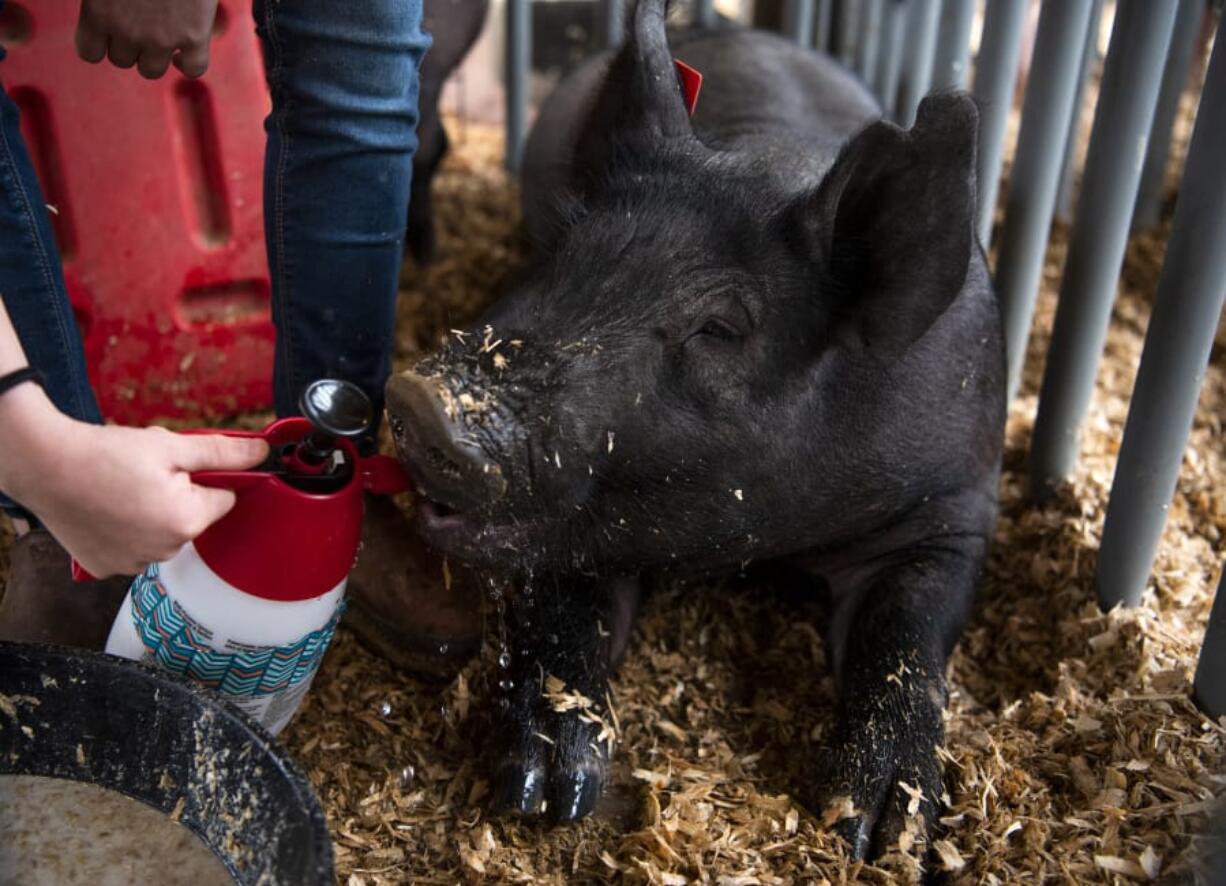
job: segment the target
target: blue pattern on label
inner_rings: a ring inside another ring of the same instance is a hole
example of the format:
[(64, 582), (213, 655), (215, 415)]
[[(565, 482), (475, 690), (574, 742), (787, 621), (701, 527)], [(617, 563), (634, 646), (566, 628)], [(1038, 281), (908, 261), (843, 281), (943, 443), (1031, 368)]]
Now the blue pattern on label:
[(179, 604), (169, 597), (159, 579), (159, 569), (156, 562), (135, 578), (131, 590), (133, 620), (138, 636), (155, 663), (172, 672), (184, 675), (208, 687), (230, 696), (254, 697), (281, 692), (312, 676), (322, 660), (345, 606), (343, 599), (327, 624), (290, 645), (230, 653), (215, 650), (189, 622)]

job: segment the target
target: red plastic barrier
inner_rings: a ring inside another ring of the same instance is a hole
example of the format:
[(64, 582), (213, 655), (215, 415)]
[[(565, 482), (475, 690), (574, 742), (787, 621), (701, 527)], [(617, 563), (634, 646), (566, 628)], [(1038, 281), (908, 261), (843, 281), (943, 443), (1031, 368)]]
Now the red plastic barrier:
[(22, 127), (48, 201), (59, 212), (52, 218), (63, 258), (69, 294), (82, 329), (90, 377), (107, 417), (123, 423), (141, 423), (160, 418), (193, 418), (267, 407), (271, 400), (273, 330), (269, 313), (269, 284), (262, 225), (263, 118), (269, 107), (249, 0), (222, 0), (207, 75), (191, 82), (173, 69), (161, 81), (145, 81), (134, 71), (84, 63), (76, 57), (73, 41), (80, 0), (9, 0), (0, 14), (0, 35), (9, 55), (0, 65), (0, 80), (22, 111)]

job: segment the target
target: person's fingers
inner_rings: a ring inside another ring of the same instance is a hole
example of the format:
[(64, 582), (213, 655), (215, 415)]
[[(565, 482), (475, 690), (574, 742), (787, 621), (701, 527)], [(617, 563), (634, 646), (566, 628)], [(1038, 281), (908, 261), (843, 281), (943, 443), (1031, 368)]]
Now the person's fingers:
[(108, 42), (107, 49), (107, 56), (116, 67), (123, 68), (132, 68), (136, 63), (140, 54), (140, 50), (138, 46), (126, 40), (112, 36)]
[(101, 580), (120, 573), (116, 567), (106, 564), (100, 560), (95, 561), (91, 556), (83, 559), (79, 556), (75, 556), (74, 558), (80, 567), (86, 571), (94, 580)]
[(75, 45), (78, 56), (85, 61), (94, 64), (100, 63), (107, 55), (107, 41), (105, 33), (91, 20), (83, 7), (75, 34)]
[(130, 554), (117, 554), (95, 556), (93, 552), (84, 554), (77, 553), (70, 550), (77, 565), (87, 573), (91, 581), (104, 579), (118, 575), (135, 575), (142, 571), (147, 564), (136, 559)]
[[(117, 565), (113, 570), (112, 575), (125, 576), (134, 576), (142, 573), (152, 560), (129, 559), (125, 562)], [(94, 576), (98, 579), (102, 576)]]
[(146, 49), (141, 52), (137, 65), (138, 70), (142, 77), (149, 79), (158, 79), (165, 74), (169, 66), (172, 52)]
[(177, 435), (176, 463), (179, 468), (188, 472), (206, 470), (243, 470), (253, 467), (265, 458), (268, 452), (267, 444), (258, 438), (234, 437), (218, 434)]
[(195, 78), (202, 76), (206, 71), (209, 63), (209, 45), (207, 40), (200, 43), (182, 47), (172, 60), (174, 64), (186, 77)]
[(229, 490), (208, 488), (199, 486), (192, 486), (192, 494), (195, 502), (196, 520), (195, 525), (187, 527), (187, 534), (193, 538), (213, 523), (225, 515), (234, 507), (237, 497), (235, 493)]

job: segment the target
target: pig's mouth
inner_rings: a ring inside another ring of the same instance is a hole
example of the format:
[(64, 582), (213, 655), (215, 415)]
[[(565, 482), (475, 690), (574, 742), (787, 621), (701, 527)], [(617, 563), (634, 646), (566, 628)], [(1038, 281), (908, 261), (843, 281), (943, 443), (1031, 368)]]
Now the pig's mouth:
[(417, 529), (425, 542), (441, 554), (449, 555), (472, 565), (499, 567), (535, 559), (539, 556), (539, 540), (545, 528), (545, 519), (521, 517), (503, 522), (484, 512), (460, 510), (444, 500), (434, 498), (418, 487), (416, 498)]
[(418, 509), (423, 523), (432, 532), (454, 530), (464, 525), (465, 521), (465, 516), (447, 504), (423, 497), (420, 502)]

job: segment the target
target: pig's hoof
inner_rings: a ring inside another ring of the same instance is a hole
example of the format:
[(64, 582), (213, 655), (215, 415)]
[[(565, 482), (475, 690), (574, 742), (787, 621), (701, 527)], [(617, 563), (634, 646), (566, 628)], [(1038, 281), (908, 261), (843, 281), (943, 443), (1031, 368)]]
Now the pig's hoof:
[(847, 842), (849, 855), (856, 859), (879, 859), (895, 852), (908, 853), (923, 859), (930, 845), (930, 836), (944, 792), (941, 767), (932, 748), (921, 746), (890, 753), (877, 749), (873, 756), (851, 747), (835, 753), (815, 807), (816, 814)]
[(573, 710), (560, 713), (534, 706), (527, 717), (509, 717), (502, 734), (512, 736), (497, 753), (491, 802), (494, 812), (559, 823), (578, 820), (592, 813), (602, 793), (607, 763), (608, 746), (599, 741), (599, 733), (593, 724)]
[(839, 820), (832, 828), (846, 842), (849, 848), (849, 855), (855, 859), (862, 859), (867, 856), (872, 838), (872, 822), (866, 815), (855, 815), (851, 817)]
[(550, 781), (548, 811), (553, 821), (564, 822), (574, 821), (587, 816), (593, 811), (602, 792), (604, 778), (603, 767), (580, 767)]
[(526, 817), (538, 817), (544, 800), (545, 772), (541, 767), (512, 763), (506, 763), (497, 770), (494, 777), (494, 786), (491, 804), (495, 812), (504, 815), (520, 815)]
[(520, 755), (510, 754), (508, 760), (500, 765), (494, 774), (491, 804), (495, 813), (532, 819), (544, 819), (554, 823), (576, 821), (592, 813), (602, 793), (605, 768), (604, 757), (585, 749), (588, 753), (536, 755), (536, 761), (528, 762)]
[(574, 821), (588, 816), (594, 809), (601, 795), (603, 786), (603, 765), (582, 765), (576, 768), (547, 766), (543, 768), (507, 762), (495, 772), (491, 804), (494, 812), (501, 815), (546, 820), (557, 823)]

